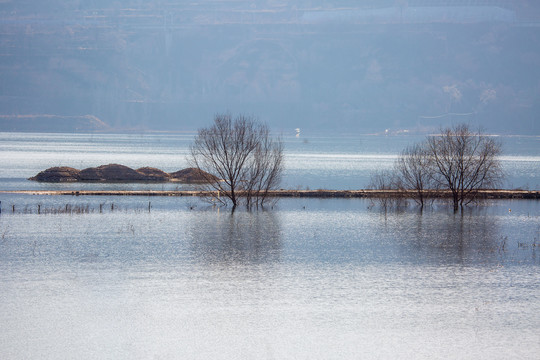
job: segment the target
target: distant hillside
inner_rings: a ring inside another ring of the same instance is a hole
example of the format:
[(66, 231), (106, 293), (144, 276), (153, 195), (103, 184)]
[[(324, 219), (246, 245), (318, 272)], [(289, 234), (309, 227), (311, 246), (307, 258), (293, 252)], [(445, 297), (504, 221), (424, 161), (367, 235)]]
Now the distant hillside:
[[(99, 119), (114, 129), (194, 130), (209, 122), (217, 111), (244, 112), (258, 116), (276, 130), (287, 132), (301, 127), (303, 135), (311, 131), (368, 132), (405, 129), (430, 130), (451, 122), (463, 121), (500, 133), (540, 134), (540, 2), (529, 0), (421, 0), (270, 1), (227, 0), (206, 2), (121, 0), (117, 1), (40, 0), (0, 1), (0, 115), (0, 131), (16, 129), (47, 129), (51, 131), (74, 131), (91, 128), (108, 129), (88, 120), (85, 113)], [(52, 114), (44, 118), (16, 117), (12, 114)]]
[(111, 130), (110, 126), (105, 123), (94, 116), (89, 115), (83, 116), (68, 116), (46, 115), (0, 115), (0, 131), (41, 132), (78, 132), (101, 131), (107, 131)]

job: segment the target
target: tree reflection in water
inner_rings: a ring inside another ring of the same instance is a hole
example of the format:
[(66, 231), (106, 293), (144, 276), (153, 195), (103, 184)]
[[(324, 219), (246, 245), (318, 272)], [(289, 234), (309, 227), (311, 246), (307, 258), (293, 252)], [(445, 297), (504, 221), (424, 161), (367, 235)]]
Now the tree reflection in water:
[(238, 211), (232, 212), (207, 212), (201, 215), (203, 221), (197, 221), (188, 225), (187, 234), (189, 241), (189, 250), (195, 260), (210, 264), (254, 264), (275, 262), (280, 260), (282, 248), (281, 237), (281, 226), (276, 214), (270, 211)]
[[(537, 263), (534, 240), (528, 227), (523, 227), (499, 213), (493, 213), (493, 208), (481, 206), (467, 209), (458, 213), (439, 208), (415, 212), (411, 210), (401, 211), (392, 211), (384, 214), (381, 209), (381, 217), (385, 218), (377, 224), (374, 236), (383, 244), (393, 244), (399, 248), (399, 255), (393, 254), (399, 262), (427, 263), (435, 265), (481, 265), (485, 264), (500, 265), (514, 263)], [(520, 246), (521, 242), (526, 242), (527, 246)]]

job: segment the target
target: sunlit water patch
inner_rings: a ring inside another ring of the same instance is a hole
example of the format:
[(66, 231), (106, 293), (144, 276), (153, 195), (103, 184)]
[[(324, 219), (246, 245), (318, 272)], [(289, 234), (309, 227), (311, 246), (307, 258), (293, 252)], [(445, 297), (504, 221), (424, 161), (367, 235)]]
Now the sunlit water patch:
[[(6, 359), (51, 358), (99, 358), (138, 359), (157, 358), (224, 359), (265, 358), (354, 359), (358, 358), (475, 359), (535, 359), (540, 351), (540, 286), (539, 281), (540, 203), (536, 201), (493, 201), (455, 213), (443, 204), (420, 211), (414, 207), (384, 212), (368, 199), (283, 199), (266, 211), (231, 211), (216, 208), (193, 197), (137, 197), (29, 196), (1, 193), (0, 238), (0, 354)], [(189, 165), (186, 158), (193, 135), (24, 134), (1, 133), (0, 138), (0, 190), (38, 189), (43, 190), (169, 190), (193, 188), (178, 184), (40, 184), (25, 179), (50, 166), (86, 167), (118, 162), (132, 167), (153, 166), (172, 172)], [(283, 187), (349, 189), (365, 188), (373, 171), (390, 168), (401, 149), (423, 137), (395, 136), (303, 137), (285, 138), (286, 164)], [(501, 160), (508, 175), (505, 187), (540, 188), (538, 138), (503, 138), (505, 155)]]
[[(189, 198), (87, 197), (40, 197), (13, 195), (5, 199), (0, 221), (0, 340), (3, 357), (11, 359), (40, 358), (183, 358), (200, 359), (287, 358), (354, 359), (358, 358), (477, 359), (535, 358), (540, 350), (539, 258), (540, 204), (533, 201), (501, 201), (455, 214), (443, 206), (419, 212), (414, 208), (385, 212), (363, 199), (291, 199), (280, 201), (273, 210), (248, 212), (241, 210), (232, 213)], [(63, 209), (67, 205), (87, 205), (89, 212), (37, 213), (37, 204), (43, 209)], [(20, 204), (21, 211), (10, 212), (9, 204)]]
[[(175, 184), (101, 184), (97, 183), (75, 184), (45, 184), (26, 180), (44, 169), (55, 166), (68, 166), (80, 169), (113, 163), (118, 163), (135, 168), (150, 166), (169, 172), (177, 171), (188, 166), (189, 147), (195, 134), (126, 134), (48, 134), (0, 133), (0, 190), (19, 190), (74, 189), (137, 189), (168, 190), (183, 189), (183, 185)], [(285, 153), (285, 169), (282, 186), (286, 188), (335, 189), (356, 189), (368, 187), (371, 176), (375, 170), (391, 169), (399, 153), (407, 146), (423, 140), (424, 136), (390, 136), (352, 135), (348, 136), (320, 136), (284, 137)], [(503, 144), (502, 164), (507, 176), (503, 188), (540, 189), (540, 149), (538, 137), (499, 137)]]

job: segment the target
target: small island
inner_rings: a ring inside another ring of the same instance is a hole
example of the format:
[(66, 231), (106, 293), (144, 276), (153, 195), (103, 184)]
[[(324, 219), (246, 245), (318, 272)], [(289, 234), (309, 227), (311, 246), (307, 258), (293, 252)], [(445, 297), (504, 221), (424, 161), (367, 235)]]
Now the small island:
[(109, 164), (97, 167), (93, 167), (80, 170), (70, 167), (55, 167), (49, 168), (28, 179), (33, 181), (54, 183), (69, 182), (104, 182), (108, 183), (112, 182), (129, 183), (139, 182), (143, 183), (148, 182), (176, 182), (192, 184), (203, 183), (207, 183), (209, 178), (212, 181), (218, 181), (218, 178), (199, 169), (195, 168), (187, 168), (172, 173), (168, 173), (156, 168), (150, 167), (146, 167), (135, 169), (119, 164)]

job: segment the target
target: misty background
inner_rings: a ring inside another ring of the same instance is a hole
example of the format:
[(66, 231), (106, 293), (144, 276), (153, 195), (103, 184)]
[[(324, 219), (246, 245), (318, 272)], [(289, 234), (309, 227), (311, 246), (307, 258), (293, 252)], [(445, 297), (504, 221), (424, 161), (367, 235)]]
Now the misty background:
[(540, 134), (540, 3), (533, 0), (451, 0), (261, 1), (237, 0), (193, 1), (90, 0), (0, 0), (0, 131), (192, 131), (211, 122), (214, 114), (224, 112), (253, 114), (279, 132), (292, 133), (296, 127), (309, 132), (359, 133), (410, 132), (431, 131), (444, 124), (464, 122), (501, 134)]

